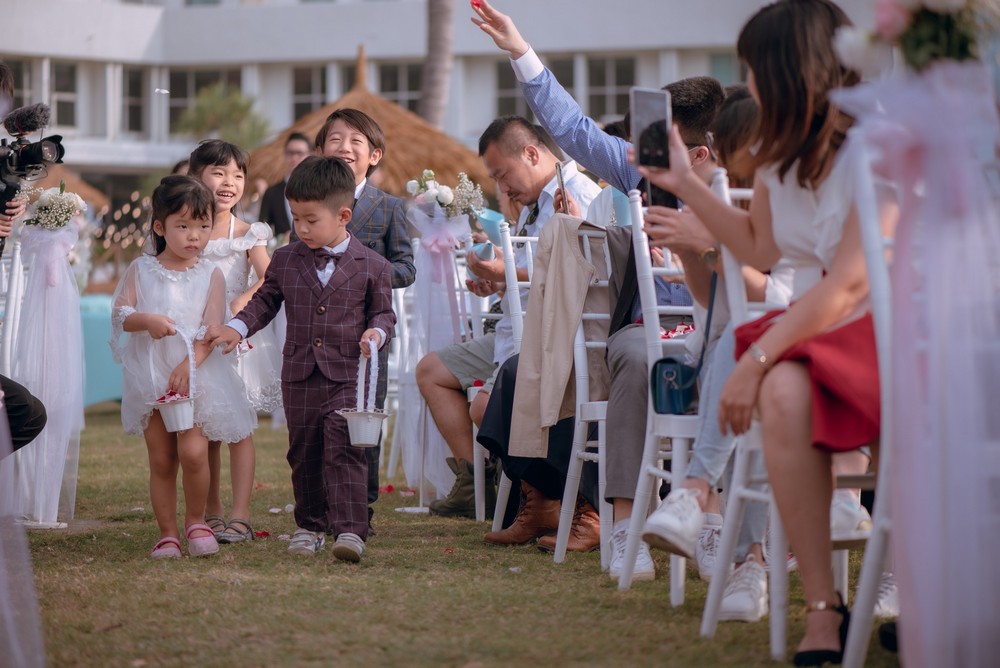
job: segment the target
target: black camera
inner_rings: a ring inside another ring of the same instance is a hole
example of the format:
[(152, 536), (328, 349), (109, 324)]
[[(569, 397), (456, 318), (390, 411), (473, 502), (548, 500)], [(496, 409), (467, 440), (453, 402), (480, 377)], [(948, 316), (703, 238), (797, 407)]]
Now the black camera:
[[(21, 180), (34, 180), (44, 176), (47, 164), (61, 163), (65, 152), (61, 143), (62, 136), (53, 135), (31, 143), (24, 136), (37, 131), (48, 125), (51, 111), (48, 106), (43, 104), (36, 104), (13, 110), (3, 119), (3, 125), (7, 132), (16, 139), (10, 142), (6, 139), (0, 140), (0, 216), (5, 213), (7, 204), (19, 193)], [(0, 254), (2, 254), (6, 238), (0, 238)]]

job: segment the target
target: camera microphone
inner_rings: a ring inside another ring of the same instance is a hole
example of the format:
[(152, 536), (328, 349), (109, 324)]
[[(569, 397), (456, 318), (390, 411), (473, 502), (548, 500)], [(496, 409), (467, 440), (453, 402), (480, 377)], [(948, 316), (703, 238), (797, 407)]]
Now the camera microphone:
[(3, 126), (11, 136), (21, 136), (40, 130), (48, 125), (51, 117), (51, 110), (47, 104), (38, 103), (33, 105), (19, 108), (12, 111), (3, 119)]

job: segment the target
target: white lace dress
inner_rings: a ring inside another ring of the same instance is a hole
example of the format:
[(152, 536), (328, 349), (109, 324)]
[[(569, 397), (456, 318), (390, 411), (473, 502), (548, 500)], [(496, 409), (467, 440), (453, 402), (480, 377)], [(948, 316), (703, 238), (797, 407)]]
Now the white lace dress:
[[(272, 323), (241, 344), (236, 353), (238, 371), (244, 382), (250, 402), (258, 412), (273, 412), (281, 407), (281, 388), (280, 384), (281, 354)], [(234, 218), (231, 214), (228, 237), (209, 241), (202, 255), (215, 262), (224, 274), (226, 283), (226, 304), (231, 306), (233, 300), (242, 295), (257, 278), (249, 262), (248, 251), (255, 246), (265, 246), (274, 234), (266, 223), (253, 223), (245, 235), (234, 239)], [(230, 311), (229, 316), (236, 315)]]
[[(187, 346), (180, 334), (155, 340), (145, 331), (127, 333), (125, 341), (121, 343), (124, 319), (135, 312), (163, 314), (174, 320), (176, 329), (194, 338), (202, 338), (207, 325), (222, 324), (227, 316), (224, 279), (212, 261), (203, 258), (183, 272), (166, 269), (153, 255), (142, 255), (128, 267), (115, 292), (112, 313), (113, 328), (111, 344), (115, 359), (123, 365), (122, 420), (125, 433), (142, 434), (148, 425), (154, 401), (165, 393), (170, 374), (188, 355)], [(194, 411), (194, 421), (211, 441), (237, 442), (250, 435), (256, 426), (257, 420), (231, 358), (223, 356), (219, 350), (214, 350), (197, 369)]]

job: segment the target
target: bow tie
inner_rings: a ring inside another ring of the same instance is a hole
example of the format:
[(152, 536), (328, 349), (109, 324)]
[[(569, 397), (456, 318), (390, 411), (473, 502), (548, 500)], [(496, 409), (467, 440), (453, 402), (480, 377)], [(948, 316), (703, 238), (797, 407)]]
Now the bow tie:
[(318, 271), (322, 271), (326, 269), (328, 263), (332, 260), (336, 263), (343, 254), (344, 253), (331, 253), (325, 248), (321, 248), (313, 250), (314, 260)]

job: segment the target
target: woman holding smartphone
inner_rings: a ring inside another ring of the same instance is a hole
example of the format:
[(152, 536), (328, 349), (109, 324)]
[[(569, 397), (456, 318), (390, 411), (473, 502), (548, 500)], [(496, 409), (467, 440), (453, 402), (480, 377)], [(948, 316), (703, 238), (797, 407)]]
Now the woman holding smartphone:
[[(850, 170), (842, 149), (852, 120), (828, 102), (830, 89), (858, 84), (859, 74), (840, 65), (832, 44), (836, 28), (851, 23), (843, 11), (830, 0), (780, 0), (758, 11), (742, 29), (736, 50), (748, 68), (748, 86), (761, 111), (752, 144), (756, 145), (754, 193), (749, 212), (725, 205), (692, 173), (686, 148), (675, 126), (670, 135), (670, 169), (639, 169), (653, 183), (676, 194), (741, 261), (765, 271), (785, 256), (797, 268), (791, 307), (781, 313), (771, 313), (736, 330), (738, 365), (723, 390), (718, 411), (721, 426), (738, 434), (748, 431), (755, 409), (759, 412), (769, 479), (781, 518), (798, 561), (806, 600), (806, 631), (793, 661), (797, 666), (841, 662), (849, 615), (834, 587), (831, 571), (830, 506), (832, 490), (831, 453), (853, 451), (876, 440), (879, 434), (878, 380), (873, 329), (867, 303), (868, 285)], [(891, 203), (882, 208), (884, 233), (894, 224), (896, 211)]]

